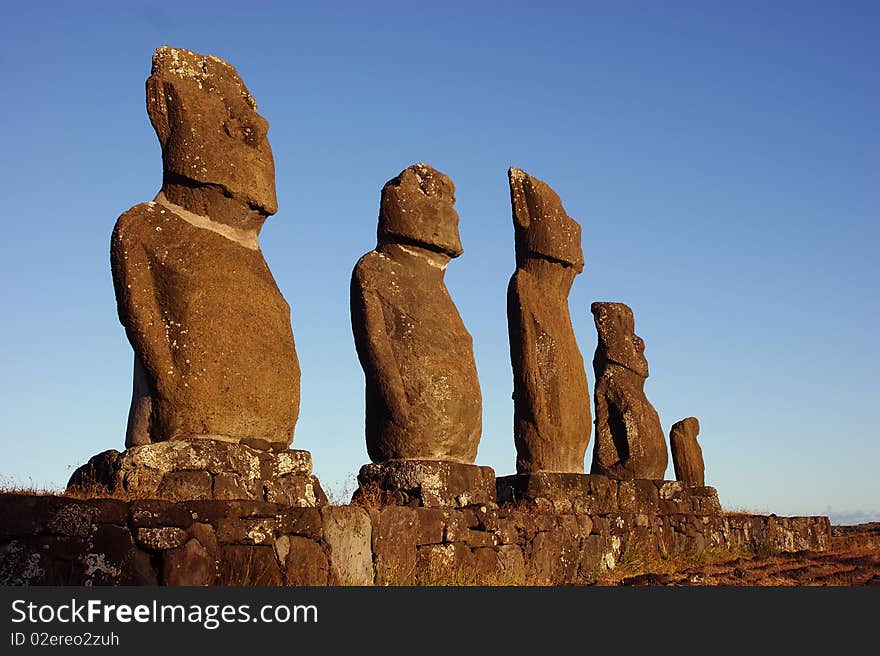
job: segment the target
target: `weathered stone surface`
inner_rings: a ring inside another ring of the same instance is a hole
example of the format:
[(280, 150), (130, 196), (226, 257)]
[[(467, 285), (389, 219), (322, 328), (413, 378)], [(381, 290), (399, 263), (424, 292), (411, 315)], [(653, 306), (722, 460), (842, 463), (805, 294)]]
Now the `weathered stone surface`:
[(312, 463), (310, 454), (306, 451), (285, 449), (269, 451), (255, 449), (246, 445), (207, 439), (190, 439), (166, 441), (132, 447), (121, 453), (112, 450), (94, 457), (72, 475), (67, 488), (80, 492), (99, 488), (114, 492), (123, 492), (133, 497), (158, 497), (176, 501), (206, 499), (230, 500), (235, 499), (266, 500), (291, 506), (312, 507), (327, 503), (316, 477), (311, 474)]
[(216, 528), (216, 538), (220, 544), (245, 544), (249, 545), (270, 544), (274, 542), (275, 534), (278, 529), (278, 521), (277, 517), (255, 518), (241, 518), (231, 517), (216, 520), (214, 524)]
[(496, 488), (494, 471), (487, 467), (441, 460), (392, 460), (364, 465), (358, 475), (359, 488), (355, 493), (355, 501), (367, 495), (376, 496), (377, 490), (385, 503), (439, 508), (449, 508), (495, 504)]
[(598, 335), (598, 343), (593, 362), (596, 380), (594, 393), (596, 417), (596, 432), (591, 473), (604, 475), (617, 479), (663, 479), (668, 460), (667, 448), (659, 416), (644, 394), (644, 384), (649, 372), (642, 339), (635, 334), (633, 313), (629, 307), (621, 303), (595, 302), (591, 306)]
[(498, 583), (508, 585), (524, 585), (526, 582), (526, 572), (525, 561), (521, 550), (518, 545), (508, 544), (498, 548), (497, 553), (498, 561), (502, 572)]
[(418, 521), (417, 545), (437, 544), (442, 543), (444, 538), (446, 522), (448, 517), (448, 512), (444, 510), (436, 508), (426, 508), (420, 507), (414, 509), (417, 515)]
[(323, 535), (323, 521), (319, 510), (310, 508), (292, 508), (285, 511), (278, 516), (278, 529), (280, 533), (287, 535), (296, 535), (318, 540), (322, 539)]
[(206, 523), (193, 523), (189, 528), (187, 532), (188, 537), (198, 540), (201, 546), (212, 556), (218, 554), (218, 544), (213, 526)]
[(93, 523), (105, 523), (123, 525), (127, 522), (128, 508), (124, 502), (106, 499), (96, 500), (76, 500), (62, 497), (12, 494), (0, 494), (0, 541), (11, 538), (31, 536), (41, 534), (50, 534), (75, 537), (83, 537), (87, 535)]
[(116, 223), (111, 242), (111, 263), (119, 317), (135, 352), (133, 394), (126, 439), (126, 447), (168, 440), (202, 438), (237, 442), (250, 437), (286, 447), (291, 442), (299, 406), (299, 367), (295, 351), (288, 306), (277, 287), (258, 245), (258, 235), (266, 218), (277, 211), (272, 151), (266, 138), (268, 125), (235, 69), (222, 59), (168, 47), (157, 48), (147, 86), (147, 110), (163, 151), (163, 189), (153, 202), (140, 204), (125, 212)]
[(471, 549), (462, 543), (446, 544), (419, 546), (416, 557), (416, 581), (418, 585), (472, 585), (482, 583), (477, 579), (473, 553)]
[(175, 527), (163, 527), (159, 528), (140, 528), (136, 529), (136, 536), (137, 542), (142, 546), (154, 550), (166, 550), (175, 548), (181, 546), (187, 539), (187, 532), (182, 529)]
[(276, 561), (273, 548), (268, 546), (253, 546), (227, 545), (221, 547), (219, 565), (218, 584), (232, 586), (277, 586), (282, 584), (281, 572)]
[(167, 586), (205, 586), (213, 584), (217, 576), (217, 561), (198, 539), (189, 539), (184, 545), (168, 551), (163, 554), (162, 565), (162, 583)]
[(400, 459), (446, 460), (467, 463), (474, 462), (481, 433), (481, 395), (470, 336), (444, 283), (445, 269), (451, 259), (462, 254), (452, 179), (423, 163), (407, 168), (383, 187), (380, 206), (377, 248), (363, 256), (355, 266), (351, 281), (351, 320), (356, 347), (366, 380), (366, 437), (368, 453), (373, 462)]
[(81, 554), (80, 561), (85, 569), (86, 585), (157, 585), (157, 578), (148, 555), (135, 546), (130, 532), (127, 528), (111, 525), (99, 525), (88, 539), (85, 553)]
[(371, 524), (369, 514), (362, 508), (325, 506), (321, 510), (324, 540), (329, 547), (331, 571), (334, 583), (341, 585), (371, 585), (374, 580), (372, 556), (372, 547)]
[(697, 439), (700, 428), (699, 421), (693, 417), (689, 417), (673, 424), (670, 433), (670, 446), (676, 479), (690, 485), (705, 486), (703, 454)]
[(524, 553), (526, 564), (526, 578), (532, 585), (542, 585), (557, 584), (567, 580), (572, 580), (577, 570), (578, 558), (578, 540), (572, 540), (570, 534), (564, 529), (560, 527), (549, 531), (539, 532), (535, 537), (525, 548)]
[(174, 527), (187, 528), (193, 523), (193, 515), (183, 506), (174, 502), (150, 499), (132, 501), (129, 505), (129, 523), (134, 528), (149, 528)]
[(162, 481), (156, 489), (156, 495), (163, 499), (176, 500), (213, 498), (212, 487), (213, 483), (211, 474), (206, 471), (184, 471), (182, 472), (169, 472), (163, 476)]
[(497, 478), (497, 492), (499, 503), (506, 504), (524, 504), (547, 512), (564, 513), (576, 512), (581, 513), (607, 513), (617, 510), (617, 482), (600, 475), (541, 472), (529, 474), (520, 474)]
[(510, 281), (507, 294), (507, 309), (511, 360), (513, 369), (514, 431), (518, 473), (550, 472), (583, 473), (585, 453), (592, 428), (588, 385), (583, 358), (576, 342), (569, 311), (568, 296), (575, 276), (583, 270), (584, 260), (581, 248), (581, 226), (567, 215), (557, 194), (545, 183), (519, 169), (511, 168), (508, 172), (515, 235), (517, 268)]
[(212, 523), (220, 519), (239, 518), (275, 518), (280, 514), (288, 510), (297, 514), (303, 509), (292, 509), (268, 502), (248, 500), (218, 501), (204, 500), (197, 500), (175, 504), (182, 510), (188, 512), (193, 520)]
[(268, 501), (285, 505), (300, 507), (313, 507), (327, 504), (327, 499), (315, 476), (297, 476), (293, 475), (274, 479), (267, 479), (264, 483), (265, 497)]
[(324, 548), (313, 540), (299, 536), (292, 536), (288, 539), (284, 574), (284, 584), (296, 586), (326, 586), (330, 581), (330, 563)]
[(77, 468), (71, 476), (67, 486), (67, 490), (75, 490), (89, 494), (107, 491), (113, 491), (116, 479), (116, 475), (119, 469), (118, 459), (121, 453), (113, 448), (91, 457), (87, 463)]
[(376, 580), (376, 585), (412, 585), (415, 580), (416, 553), (419, 535), (419, 515), (416, 509), (393, 506), (373, 511), (372, 516), (372, 546)]
[(213, 480), (212, 498), (219, 500), (223, 500), (246, 499), (251, 495), (242, 482), (241, 477), (237, 474), (233, 473), (221, 472), (216, 475)]
[[(293, 508), (255, 501), (197, 501), (178, 503), (145, 500), (121, 504), (130, 510), (129, 526), (93, 521), (103, 513), (124, 524), (125, 517), (110, 511), (119, 502), (97, 503), (54, 497), (0, 495), (0, 510), (12, 510), (0, 517), (0, 529), (14, 522), (15, 507), (7, 499), (19, 500), (37, 522), (15, 528), (18, 537), (0, 538), (0, 585), (205, 585), (259, 585), (398, 584), (464, 585), (481, 584), (570, 584), (599, 579), (605, 571), (660, 558), (695, 555), (710, 549), (765, 553), (829, 549), (832, 529), (826, 517), (787, 517), (697, 513), (689, 509), (695, 501), (718, 501), (714, 488), (688, 486), (676, 481), (612, 481), (600, 476), (584, 476), (597, 482), (605, 481), (625, 508), (602, 514), (544, 513), (518, 507), (420, 508), (390, 507), (370, 511), (357, 507)], [(654, 512), (628, 512), (629, 505), (649, 506), (656, 495), (660, 505)]]

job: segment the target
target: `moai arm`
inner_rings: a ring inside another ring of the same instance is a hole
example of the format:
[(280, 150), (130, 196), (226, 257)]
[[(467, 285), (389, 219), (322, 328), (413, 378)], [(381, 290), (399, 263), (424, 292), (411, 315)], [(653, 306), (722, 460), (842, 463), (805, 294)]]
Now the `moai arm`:
[(532, 307), (533, 300), (530, 296), (529, 274), (519, 269), (514, 275), (509, 286), (508, 302), (509, 327), (511, 334), (511, 346), (518, 350), (519, 368), (513, 372), (525, 397), (520, 404), (529, 410), (529, 419), (539, 431), (538, 422), (546, 413), (541, 412), (546, 402), (543, 389), (537, 351), (537, 334), (533, 313), (526, 308)]
[(162, 371), (173, 375), (176, 371), (166, 328), (165, 320), (156, 300), (155, 285), (151, 269), (153, 265), (143, 246), (128, 232), (136, 230), (136, 225), (141, 218), (132, 210), (119, 218), (113, 233), (111, 247), (111, 267), (119, 317), (135, 353), (135, 358), (140, 364), (148, 380), (156, 380), (156, 371)]
[(399, 425), (405, 425), (409, 412), (409, 406), (402, 379), (386, 328), (380, 299), (376, 293), (365, 286), (356, 268), (352, 278), (351, 301), (351, 313), (356, 349), (363, 368), (368, 378), (368, 385), (379, 391), (393, 422)]
[[(614, 447), (615, 445), (609, 421), (609, 405), (605, 390), (599, 389), (601, 381), (596, 381), (595, 404), (595, 426), (596, 432), (594, 446), (594, 467), (597, 463), (602, 467), (608, 467), (614, 464), (618, 459)], [(599, 473), (594, 470), (593, 473)]]

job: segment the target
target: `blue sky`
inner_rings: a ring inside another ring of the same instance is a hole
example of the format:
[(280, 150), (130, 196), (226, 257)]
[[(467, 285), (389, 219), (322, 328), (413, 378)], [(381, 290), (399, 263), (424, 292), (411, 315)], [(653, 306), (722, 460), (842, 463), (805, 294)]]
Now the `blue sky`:
[(0, 25), (0, 65), (6, 91), (0, 108), (3, 211), (0, 412), (4, 482), (62, 487), (73, 468), (101, 450), (122, 447), (130, 392), (131, 352), (116, 315), (108, 257), (110, 232), (119, 213), (154, 196), (161, 182), (160, 150), (145, 112), (144, 87), (154, 47), (166, 44), (224, 57), (237, 67), (269, 122), (281, 208), (260, 236), (264, 253), (289, 304), (302, 370), (302, 408), (293, 446), (310, 450), (324, 486), (342, 489), (367, 458), (363, 435), (363, 376), (356, 358), (348, 315), (348, 282), (355, 260), (374, 246), (379, 189), (412, 162), (426, 161), (454, 178), (465, 254), (448, 269), (447, 284), (473, 338), (484, 401), (484, 432), (477, 461), (504, 475), (514, 470), (510, 368), (504, 294), (515, 263), (506, 170), (515, 164), (551, 184), (582, 227), (586, 267), (569, 296), (575, 331), (588, 364), (597, 343), (588, 305), (595, 300), (623, 301), (633, 308), (652, 372), (645, 388), (666, 429), (687, 415), (700, 417), (707, 476), (726, 506), (787, 514), (826, 513), (848, 520), (880, 516), (880, 433), (877, 426), (878, 227), (880, 6), (872, 2), (412, 3), (46, 3), (6, 5)]

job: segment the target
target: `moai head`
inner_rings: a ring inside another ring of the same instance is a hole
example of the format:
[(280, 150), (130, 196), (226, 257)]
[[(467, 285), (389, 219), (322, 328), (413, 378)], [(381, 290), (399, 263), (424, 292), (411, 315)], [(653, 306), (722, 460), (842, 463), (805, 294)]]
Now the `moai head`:
[(377, 236), (379, 244), (398, 243), (413, 245), (429, 249), (453, 258), (460, 256), (463, 252), (458, 230), (459, 217), (453, 206), (455, 202), (455, 188), (451, 178), (425, 164), (421, 163), (409, 167), (385, 184), (382, 190)]
[(162, 46), (157, 49), (153, 57), (151, 74), (146, 83), (148, 113), (162, 148), (165, 178), (178, 178), (204, 185), (218, 185), (227, 194), (248, 204), (268, 216), (277, 211), (273, 154), (267, 140), (268, 123), (257, 111), (257, 105), (232, 65), (214, 56), (205, 56), (186, 50)]
[(598, 334), (599, 341), (596, 353), (597, 360), (615, 363), (624, 367), (644, 378), (648, 377), (648, 364), (644, 354), (645, 346), (644, 341), (634, 333), (634, 318), (632, 310), (624, 303), (600, 302), (593, 302), (591, 308)]
[(573, 267), (578, 274), (584, 269), (584, 259), (581, 243), (581, 225), (567, 214), (558, 195), (549, 185), (516, 168), (510, 168), (508, 172), (515, 234), (517, 264), (522, 265), (527, 257), (543, 257)]
[(675, 423), (672, 427), (671, 431), (681, 431), (693, 439), (700, 433), (700, 427), (699, 420), (694, 417), (689, 417)]

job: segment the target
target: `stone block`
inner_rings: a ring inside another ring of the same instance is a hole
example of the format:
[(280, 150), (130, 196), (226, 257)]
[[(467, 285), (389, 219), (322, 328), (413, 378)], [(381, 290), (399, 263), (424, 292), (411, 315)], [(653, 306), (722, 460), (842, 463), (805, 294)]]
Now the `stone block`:
[(173, 549), (182, 545), (187, 541), (187, 532), (180, 528), (174, 527), (163, 527), (159, 528), (136, 528), (136, 540), (138, 544), (148, 549), (155, 550), (164, 550)]
[(472, 548), (489, 547), (495, 547), (498, 543), (497, 538), (494, 533), (471, 529), (467, 529), (467, 530), (463, 537), (465, 543)]
[(276, 517), (278, 522), (278, 529), (279, 533), (289, 535), (296, 535), (309, 538), (315, 540), (320, 540), (323, 536), (323, 522), (319, 509), (315, 508), (285, 508), (281, 514)]
[(385, 501), (399, 504), (435, 508), (457, 508), (495, 504), (495, 475), (491, 468), (448, 461), (430, 460), (390, 460), (385, 462), (364, 465), (358, 475), (359, 490), (355, 492), (355, 499), (376, 495), (377, 490)]
[(418, 509), (391, 506), (371, 512), (372, 526), (372, 544), (376, 578), (375, 585), (411, 585), (415, 579), (416, 554), (419, 537), (419, 518)]
[(278, 529), (278, 522), (275, 517), (253, 518), (240, 518), (232, 517), (225, 519), (217, 520), (215, 524), (217, 541), (222, 544), (270, 545), (274, 542), (275, 534)]
[(363, 508), (326, 506), (321, 509), (324, 539), (329, 548), (331, 571), (331, 580), (337, 585), (372, 585), (374, 581), (374, 574), (372, 556), (372, 533), (370, 515)]
[(418, 531), (417, 542), (419, 545), (438, 544), (443, 542), (446, 526), (446, 522), (448, 514), (446, 510), (431, 508), (414, 508), (418, 519)]
[(191, 538), (184, 545), (164, 552), (162, 559), (162, 583), (167, 586), (205, 586), (212, 585), (216, 580), (218, 571), (217, 563), (213, 555), (199, 540)]
[(326, 586), (330, 581), (330, 562), (323, 546), (314, 540), (300, 536), (283, 537), (287, 542), (285, 563), (284, 578), (284, 585), (301, 586)]
[(73, 474), (67, 487), (72, 490), (88, 490), (97, 486), (112, 491), (120, 489), (135, 498), (159, 497), (173, 500), (234, 499), (269, 500), (287, 505), (313, 507), (326, 504), (326, 497), (311, 472), (311, 455), (306, 451), (285, 449), (277, 450), (260, 450), (244, 444), (207, 439), (171, 440), (132, 447), (122, 452), (108, 451), (95, 457)]
[(560, 513), (577, 512), (589, 514), (610, 512), (617, 508), (616, 483), (603, 476), (586, 474), (541, 472), (537, 473), (512, 475), (498, 478), (496, 486), (499, 503), (517, 505), (522, 504), (535, 507), (538, 511)]
[(158, 498), (176, 501), (181, 501), (191, 499), (212, 499), (212, 477), (208, 471), (173, 471), (164, 474), (161, 482), (156, 489), (155, 494)]
[(193, 518), (190, 512), (183, 506), (171, 502), (152, 499), (132, 501), (129, 506), (129, 524), (134, 528), (151, 528), (172, 527), (187, 528), (193, 523)]
[(248, 499), (252, 497), (252, 494), (243, 483), (239, 475), (231, 472), (221, 472), (216, 475), (213, 480), (213, 485), (212, 498), (219, 500), (225, 500)]
[(279, 586), (282, 582), (281, 572), (276, 561), (273, 547), (264, 546), (222, 545), (220, 549), (219, 568), (217, 584), (231, 586)]

